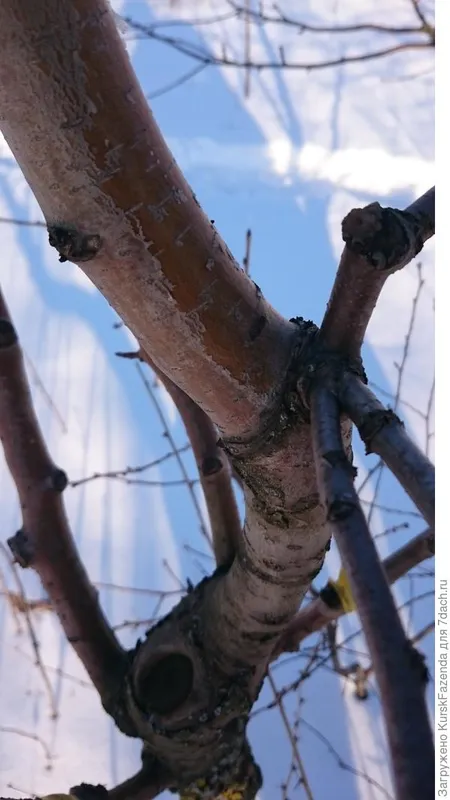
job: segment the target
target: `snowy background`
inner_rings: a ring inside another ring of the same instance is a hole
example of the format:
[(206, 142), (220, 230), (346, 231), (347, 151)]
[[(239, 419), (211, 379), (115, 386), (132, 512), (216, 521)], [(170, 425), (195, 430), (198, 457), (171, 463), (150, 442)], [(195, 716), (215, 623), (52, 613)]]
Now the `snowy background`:
[[(341, 251), (340, 222), (350, 208), (374, 201), (402, 208), (434, 184), (433, 50), (410, 50), (378, 60), (324, 70), (264, 70), (253, 72), (202, 65), (171, 47), (128, 30), (123, 34), (135, 68), (161, 129), (199, 200), (239, 260), (244, 256), (246, 229), (252, 230), (251, 274), (271, 303), (285, 315), (321, 320)], [(132, 349), (132, 340), (102, 297), (74, 265), (59, 263), (42, 227), (5, 223), (41, 219), (40, 211), (6, 145), (0, 136), (0, 228), (2, 236), (1, 284), (22, 342), (36, 409), (54, 459), (75, 481), (92, 474), (153, 462), (169, 453), (167, 437), (135, 364), (118, 359), (114, 351)], [(116, 732), (51, 612), (44, 608), (24, 614), (17, 611), (7, 593), (23, 591), (31, 601), (45, 598), (35, 575), (12, 571), (5, 548), (0, 554), (0, 792), (16, 797), (62, 791), (81, 780), (110, 786), (129, 777), (139, 766), (139, 745)], [(200, 530), (199, 519), (175, 459), (170, 457), (138, 476), (150, 483), (139, 485), (101, 478), (66, 490), (65, 499), (76, 541), (108, 616), (128, 645), (144, 630), (133, 623), (163, 614), (178, 598), (187, 578), (195, 582), (214, 565)], [(312, 797), (316, 800), (377, 800), (393, 796), (378, 696), (374, 684), (366, 703), (356, 700), (352, 682), (336, 675), (329, 660), (316, 654), (311, 676), (283, 699), (310, 787), (300, 786), (292, 767), (292, 745), (278, 708), (261, 711), (250, 724), (251, 741), (266, 778), (260, 799)], [(420, 255), (424, 283), (420, 289), (417, 262), (390, 279), (371, 323), (363, 356), (370, 380), (384, 391), (380, 398), (393, 405), (415, 297), (415, 318), (401, 381), (400, 413), (412, 435), (433, 457), (434, 311), (433, 242)], [(246, 33), (243, 21), (231, 18), (226, 0), (149, 1), (113, 3), (117, 12), (147, 24), (172, 21), (157, 32), (215, 50), (243, 59)], [(396, 40), (371, 34), (313, 36), (275, 25), (251, 29), (251, 56), (255, 61), (276, 59), (281, 44), (291, 60), (314, 62), (379, 48)], [(390, 475), (375, 469), (361, 493), (383, 556), (396, 549), (425, 526)], [(417, 25), (412, 0), (284, 0), (283, 11), (306, 21), (330, 25), (366, 21), (395, 25)], [(431, 560), (396, 585), (395, 592), (411, 636), (433, 620)], [(0, 454), (1, 542), (21, 527), (15, 490)], [(295, 682), (314, 656), (315, 637), (311, 637), (298, 655), (282, 658), (272, 672), (278, 689)], [(358, 626), (354, 615), (339, 624), (342, 664), (357, 660), (368, 664)], [(158, 387), (154, 394), (178, 447), (187, 440), (169, 397)], [(316, 588), (339, 573), (339, 558), (332, 548)], [(378, 460), (364, 457), (358, 441), (355, 445), (360, 484)], [(274, 702), (271, 687), (266, 685), (258, 704), (260, 710)], [(418, 646), (432, 659), (433, 637), (429, 634)], [(40, 644), (40, 667), (30, 641), (30, 625)], [(182, 456), (192, 478), (197, 477), (188, 451)], [(421, 7), (432, 20), (432, 5), (426, 2)]]

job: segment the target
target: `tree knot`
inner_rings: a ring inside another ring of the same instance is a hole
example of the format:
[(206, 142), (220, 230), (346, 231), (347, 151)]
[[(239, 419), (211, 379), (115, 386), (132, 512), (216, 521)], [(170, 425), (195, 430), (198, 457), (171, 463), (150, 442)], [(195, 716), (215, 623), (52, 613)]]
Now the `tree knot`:
[(72, 226), (62, 224), (56, 225), (47, 226), (50, 245), (58, 251), (60, 262), (70, 261), (77, 262), (84, 262), (93, 259), (99, 252), (102, 242), (101, 237), (97, 234), (86, 234)]
[(322, 343), (319, 329), (310, 322), (298, 317), (291, 320), (300, 330), (297, 347), (294, 353), (289, 372), (290, 385), (287, 393), (291, 411), (295, 411), (308, 423), (310, 419), (310, 396), (312, 390), (318, 382), (326, 382), (329, 388), (336, 391), (340, 378), (344, 372), (350, 372), (358, 376), (366, 384), (367, 378), (361, 357), (355, 356), (343, 355)]
[(353, 209), (344, 219), (342, 223), (342, 237), (349, 250), (363, 257), (377, 270), (394, 272), (404, 267), (421, 251), (423, 244), (422, 227), (419, 220), (412, 213), (391, 208), (383, 208), (376, 202), (360, 209)]
[(366, 454), (368, 455), (372, 452), (371, 443), (373, 439), (382, 429), (384, 427), (393, 423), (394, 422), (403, 426), (402, 422), (392, 409), (381, 409), (379, 410), (371, 411), (366, 414), (364, 419), (358, 427), (360, 435), (366, 447)]

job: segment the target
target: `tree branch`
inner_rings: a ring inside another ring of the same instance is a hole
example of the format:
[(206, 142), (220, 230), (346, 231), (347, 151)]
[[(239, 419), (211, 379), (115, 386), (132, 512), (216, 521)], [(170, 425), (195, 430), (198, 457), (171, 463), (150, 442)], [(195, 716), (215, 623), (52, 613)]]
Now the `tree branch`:
[(390, 275), (406, 266), (421, 250), (424, 244), (434, 233), (434, 211), (435, 191), (433, 187), (404, 211), (382, 207), (377, 203), (373, 203), (362, 209), (353, 209), (342, 222), (342, 234), (346, 245), (343, 252), (334, 284), (321, 327), (321, 339), (333, 349), (351, 355), (358, 355), (372, 314), (385, 282)]
[(212, 535), (214, 555), (218, 566), (230, 564), (237, 550), (241, 534), (241, 525), (236, 500), (231, 481), (231, 471), (229, 462), (222, 448), (218, 446), (218, 436), (216, 428), (202, 409), (157, 367), (145, 350), (140, 349), (141, 357), (153, 370), (171, 397), (180, 415), (186, 430), (196, 462), (208, 512)]
[(162, 33), (155, 29), (153, 24), (145, 24), (126, 18), (126, 22), (132, 29), (140, 32), (145, 36), (167, 45), (205, 66), (217, 66), (247, 70), (252, 69), (259, 71), (269, 69), (280, 69), (312, 71), (362, 62), (381, 58), (409, 50), (428, 49), (434, 46), (434, 38), (430, 29), (417, 28), (415, 32), (421, 36), (426, 32), (426, 38), (420, 38), (416, 40), (397, 43), (377, 50), (313, 62), (307, 61), (290, 61), (285, 58), (284, 50), (280, 48), (280, 53), (278, 59), (264, 60), (256, 60), (245, 57), (241, 59), (228, 57), (225, 51), (221, 54), (213, 52), (209, 49), (190, 41)]
[(124, 667), (125, 655), (100, 608), (96, 589), (92, 586), (76, 549), (67, 519), (61, 495), (67, 484), (66, 474), (54, 464), (47, 449), (34, 411), (19, 342), (4, 299), (0, 291), (0, 435), (7, 464), (16, 486), (22, 510), (23, 526), (8, 542), (16, 561), (23, 567), (31, 567), (37, 572), (59, 618), (68, 640), (74, 648), (104, 702), (108, 700)]
[[(293, 652), (297, 651), (301, 643), (310, 635), (322, 629), (332, 621), (338, 619), (347, 613), (342, 607), (336, 594), (331, 585), (327, 584), (317, 598), (301, 609), (289, 624), (276, 647), (273, 656), (274, 661), (284, 652)], [(393, 584), (416, 566), (434, 555), (434, 531), (427, 529), (385, 559), (382, 563), (389, 585)]]
[(416, 444), (408, 437), (403, 425), (395, 413), (382, 405), (368, 387), (353, 375), (345, 373), (339, 381), (339, 403), (357, 427), (361, 437), (366, 446), (366, 453), (373, 452), (378, 454), (397, 478), (406, 492), (423, 515), (430, 526), (434, 528), (435, 508), (435, 470), (433, 465)]
[[(227, 436), (249, 435), (259, 429), (261, 414), (276, 404), (281, 380), (287, 366), (296, 329), (272, 308), (237, 263), (202, 210), (163, 139), (137, 81), (107, 0), (45, 0), (45, 15), (33, 0), (4, 0), (0, 10), (0, 80), (1, 130), (17, 159), (47, 221), (51, 242), (62, 258), (78, 263), (140, 342), (155, 364), (199, 405)], [(67, 51), (78, 52), (80, 75), (66, 57)], [(46, 19), (55, 21), (49, 31)], [(68, 185), (77, 189), (68, 193)]]
[(424, 18), (421, 19), (421, 25), (411, 26), (393, 26), (369, 23), (364, 23), (345, 25), (336, 24), (331, 26), (310, 24), (298, 19), (287, 16), (278, 6), (274, 5), (275, 14), (270, 14), (260, 9), (254, 10), (235, 2), (231, 0), (227, 0), (228, 4), (232, 7), (238, 16), (247, 16), (257, 23), (283, 25), (289, 27), (294, 27), (301, 32), (305, 32), (321, 34), (342, 34), (362, 32), (378, 33), (391, 35), (412, 34), (419, 34), (428, 29), (428, 24)]
[[(255, 667), (248, 694), (254, 697), (276, 641), (295, 611), (324, 559), (329, 536), (318, 497), (308, 423), (283, 401), (292, 376), (292, 361), (309, 335), (309, 328), (286, 321), (266, 303), (260, 290), (238, 266), (201, 210), (175, 163), (148, 109), (106, 0), (43, 0), (46, 13), (31, 0), (0, 2), (0, 101), (3, 131), (49, 223), (51, 240), (63, 257), (78, 262), (140, 342), (157, 367), (197, 403), (221, 431), (224, 447), (245, 485), (247, 517), (237, 556), (228, 572), (209, 584), (203, 610), (207, 651), (215, 652), (224, 674), (233, 674), (245, 663)], [(82, 80), (66, 53), (77, 51)], [(153, 640), (141, 651), (153, 652)], [(50, 30), (45, 20), (54, 20)]]
[(388, 583), (354, 488), (354, 473), (342, 445), (339, 407), (336, 399), (327, 388), (316, 388), (311, 395), (311, 420), (315, 460), (321, 497), (348, 576), (371, 656), (380, 692), (388, 738), (397, 800), (421, 800), (429, 795), (430, 789), (434, 784), (434, 756), (432, 738), (421, 676), (415, 655), (402, 627)]

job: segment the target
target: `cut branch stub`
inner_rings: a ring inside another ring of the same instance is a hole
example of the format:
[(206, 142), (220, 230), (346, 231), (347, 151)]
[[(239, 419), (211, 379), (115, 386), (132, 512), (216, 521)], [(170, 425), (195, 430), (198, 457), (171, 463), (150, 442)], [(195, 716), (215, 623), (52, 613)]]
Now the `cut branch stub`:
[(375, 269), (385, 271), (395, 271), (401, 269), (413, 259), (422, 249), (424, 242), (421, 230), (414, 216), (406, 211), (402, 211), (391, 208), (382, 208), (380, 204), (376, 202), (361, 209), (353, 209), (344, 219), (342, 223), (342, 233), (343, 239), (349, 249), (368, 260)]
[(90, 260), (98, 254), (102, 243), (101, 237), (97, 234), (85, 234), (78, 230), (65, 225), (48, 225), (49, 244), (58, 251), (60, 263), (68, 260), (79, 262), (85, 262)]
[(342, 225), (343, 240), (347, 243), (342, 254), (337, 274), (320, 330), (320, 337), (323, 342), (343, 354), (358, 355), (370, 319), (385, 282), (390, 275), (406, 266), (420, 251), (425, 243), (434, 233), (434, 187), (420, 197), (404, 211), (390, 208), (383, 209), (377, 202), (364, 208), (352, 210), (344, 219)]

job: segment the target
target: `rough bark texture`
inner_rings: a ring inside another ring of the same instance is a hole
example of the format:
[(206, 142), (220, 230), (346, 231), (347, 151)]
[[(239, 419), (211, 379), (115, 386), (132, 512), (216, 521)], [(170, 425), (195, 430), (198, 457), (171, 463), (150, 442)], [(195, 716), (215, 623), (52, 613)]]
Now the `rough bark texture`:
[[(165, 786), (187, 790), (186, 797), (216, 798), (224, 787), (244, 784), (243, 799), (253, 800), (261, 780), (245, 738), (246, 723), (278, 641), (323, 562), (330, 535), (325, 511), (320, 502), (311, 441), (308, 401), (312, 383), (331, 357), (326, 334), (300, 318), (287, 322), (264, 299), (258, 287), (240, 269), (200, 207), (166, 145), (138, 85), (106, 0), (1, 0), (0, 5), (0, 102), (2, 131), (46, 217), (50, 241), (62, 258), (77, 262), (125, 322), (158, 369), (190, 398), (221, 432), (221, 443), (243, 485), (246, 505), (245, 528), (233, 547), (234, 557), (196, 587), (128, 655), (128, 671), (106, 706), (121, 730), (144, 741), (143, 772), (111, 793), (111, 798), (140, 798)], [(400, 227), (400, 251), (393, 245), (393, 264), (401, 268), (427, 236), (420, 230), (412, 243), (408, 237), (415, 224)], [(352, 316), (355, 334), (360, 336), (377, 296), (379, 281), (371, 289), (365, 276), (358, 285), (367, 305), (364, 314)], [(57, 597), (47, 550), (44, 563), (34, 560), (53, 603)], [(333, 301), (336, 311), (350, 284), (345, 279), (335, 287)], [(344, 447), (350, 453), (350, 425), (341, 419)], [(342, 355), (358, 355), (359, 345), (353, 350), (342, 336)], [(367, 260), (353, 262), (352, 269), (365, 269)], [(14, 419), (15, 408), (10, 402), (7, 413)], [(361, 368), (341, 360), (340, 367)], [(207, 779), (200, 790), (197, 778)], [(335, 324), (342, 327), (342, 313)]]
[(163, 139), (133, 71), (106, 0), (48, 0), (44, 2), (4, 0), (0, 8), (1, 35), (0, 92), (2, 131), (37, 199), (51, 231), (51, 240), (63, 256), (76, 261), (124, 320), (160, 368), (204, 408), (209, 415), (228, 435), (248, 434), (259, 427), (260, 415), (277, 395), (289, 356), (293, 327), (268, 305), (258, 288), (238, 266), (213, 225), (203, 213)]

